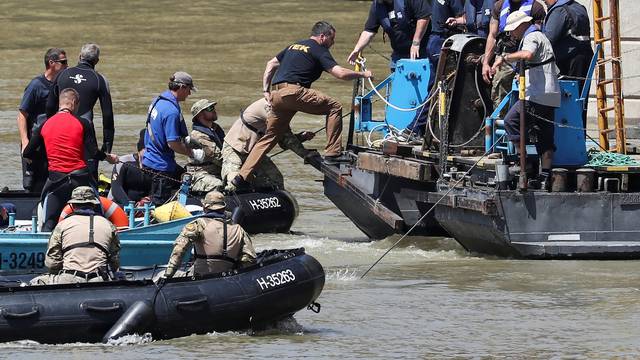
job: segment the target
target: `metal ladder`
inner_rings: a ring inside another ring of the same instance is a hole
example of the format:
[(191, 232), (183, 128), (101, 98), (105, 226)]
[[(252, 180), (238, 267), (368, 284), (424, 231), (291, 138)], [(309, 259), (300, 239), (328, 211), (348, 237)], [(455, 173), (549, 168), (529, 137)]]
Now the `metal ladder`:
[[(597, 53), (597, 66), (596, 87), (597, 109), (600, 145), (607, 150), (615, 151), (622, 154), (626, 154), (626, 143), (624, 119), (624, 100), (622, 94), (622, 78), (619, 24), (619, 0), (608, 0), (608, 8), (603, 7), (604, 0), (592, 0), (593, 5), (594, 45), (603, 45)], [(613, 105), (609, 106), (607, 102), (607, 87), (610, 83), (613, 87)], [(610, 148), (608, 134), (615, 131), (616, 143), (615, 148)], [(610, 130), (608, 113), (614, 111), (614, 128)], [(604, 45), (610, 42), (609, 57), (605, 57), (605, 50)], [(609, 24), (609, 36), (605, 38), (605, 24), (608, 20)], [(610, 64), (611, 78), (606, 78), (608, 64)], [(608, 15), (604, 14), (608, 10)]]

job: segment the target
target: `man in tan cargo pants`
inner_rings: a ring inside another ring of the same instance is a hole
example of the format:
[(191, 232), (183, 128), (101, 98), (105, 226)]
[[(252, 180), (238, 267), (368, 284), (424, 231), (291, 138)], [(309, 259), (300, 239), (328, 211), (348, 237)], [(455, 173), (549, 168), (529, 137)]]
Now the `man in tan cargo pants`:
[(298, 111), (316, 115), (326, 115), (327, 144), (325, 148), (325, 161), (329, 163), (338, 161), (342, 153), (341, 133), (342, 129), (342, 107), (339, 102), (310, 87), (321, 75), (324, 70), (340, 80), (351, 80), (357, 78), (368, 78), (372, 76), (371, 71), (357, 72), (338, 66), (328, 49), (334, 44), (336, 32), (334, 27), (326, 21), (320, 21), (313, 25), (310, 38), (296, 42), (284, 49), (267, 63), (263, 79), (263, 87), (265, 99), (273, 108), (267, 120), (266, 132), (250, 152), (238, 175), (231, 182), (237, 188), (244, 188), (248, 186), (248, 180), (259, 163), (290, 128), (289, 125), (292, 118)]

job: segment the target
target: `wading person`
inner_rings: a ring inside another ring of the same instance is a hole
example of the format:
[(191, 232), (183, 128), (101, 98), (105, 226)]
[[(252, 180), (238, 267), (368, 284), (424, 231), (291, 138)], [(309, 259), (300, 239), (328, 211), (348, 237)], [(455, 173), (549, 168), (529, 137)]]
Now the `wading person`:
[[(525, 120), (528, 128), (535, 124), (540, 128), (536, 145), (538, 154), (541, 154), (541, 171), (537, 180), (541, 183), (548, 185), (546, 181), (549, 176), (555, 149), (554, 140), (554, 109), (560, 106), (561, 99), (558, 76), (558, 69), (556, 65), (552, 46), (548, 39), (540, 30), (539, 26), (533, 23), (533, 18), (521, 11), (513, 11), (506, 20), (505, 30), (510, 32), (514, 40), (519, 41), (520, 45), (516, 52), (498, 56), (493, 66), (495, 68), (506, 62), (516, 62), (524, 60), (526, 82), (525, 86), (526, 92)], [(520, 118), (521, 100), (518, 100), (510, 109), (505, 117), (505, 129), (507, 133), (507, 138), (517, 146), (521, 137), (527, 134), (520, 134)]]
[(216, 102), (206, 99), (202, 99), (195, 102), (191, 108), (192, 118), (192, 130), (189, 137), (189, 146), (204, 150), (204, 158), (202, 162), (193, 162), (187, 165), (186, 171), (192, 174), (191, 190), (195, 192), (206, 193), (213, 190), (222, 190), (223, 184), (221, 178), (222, 154), (221, 152), (225, 135), (224, 130), (215, 122), (218, 119), (215, 107)]
[(58, 224), (53, 231), (50, 237), (45, 259), (45, 266), (49, 269), (49, 274), (38, 276), (31, 281), (31, 285), (70, 283), (97, 282), (110, 280), (112, 272), (117, 271), (120, 264), (119, 257), (120, 245), (115, 226), (95, 210), (101, 204), (93, 188), (86, 186), (81, 186), (74, 189), (69, 202), (73, 209), (73, 213)]
[[(65, 50), (58, 48), (49, 48), (44, 56), (45, 72), (31, 80), (25, 90), (19, 108), (17, 119), (17, 123), (21, 144), (21, 154), (32, 136), (33, 127), (37, 124), (41, 124), (46, 118), (46, 106), (50, 90), (53, 85), (53, 81), (59, 72), (67, 68), (67, 60)], [(44, 153), (44, 149), (40, 149), (33, 154), (31, 163), (22, 158), (22, 163), (23, 185), (24, 189), (33, 192), (41, 192), (48, 175), (46, 157)]]
[(59, 97), (59, 108), (58, 113), (46, 120), (42, 126), (35, 129), (34, 133), (23, 153), (23, 157), (31, 159), (36, 149), (43, 146), (48, 160), (48, 178), (42, 192), (40, 202), (43, 210), (42, 231), (51, 231), (55, 226), (61, 211), (69, 199), (74, 188), (85, 185), (97, 188), (96, 182), (88, 168), (86, 154), (92, 159), (99, 160), (106, 160), (113, 165), (119, 160), (116, 154), (107, 154), (98, 149), (93, 126), (87, 119), (74, 117), (79, 105), (79, 94), (75, 89), (69, 88), (61, 91)]
[[(235, 187), (230, 182), (239, 172), (250, 151), (264, 134), (267, 126), (267, 119), (270, 108), (267, 103), (266, 99), (262, 98), (254, 102), (241, 112), (239, 117), (233, 124), (226, 135), (222, 149), (222, 179), (228, 191), (234, 191)], [(271, 188), (284, 189), (283, 175), (273, 161), (268, 157), (264, 157), (255, 169), (251, 184), (255, 188)], [(278, 144), (284, 149), (291, 150), (303, 159), (310, 152), (302, 145), (303, 141), (311, 140), (315, 136), (314, 132), (304, 131), (294, 136), (289, 127), (284, 134)]]
[(406, 58), (415, 59), (428, 57), (427, 46), (429, 18), (431, 14), (429, 2), (422, 0), (373, 0), (364, 28), (353, 50), (347, 59), (350, 64), (354, 64), (359, 54), (371, 41), (380, 27), (389, 38), (392, 49), (391, 60), (389, 66), (391, 70), (395, 70), (396, 63), (399, 59)]
[(498, 37), (505, 38), (506, 33), (505, 29), (507, 17), (514, 11), (519, 10), (532, 17), (535, 24), (542, 24), (546, 15), (544, 3), (540, 0), (497, 0), (491, 13), (491, 19), (485, 49), (483, 60), (482, 75), (485, 82), (492, 85), (492, 99), (496, 108), (500, 101), (512, 90), (512, 83), (515, 73), (511, 67), (505, 64), (496, 68), (491, 65), (494, 60), (496, 54), (511, 53), (517, 51), (518, 43), (513, 41), (502, 41), (499, 47), (496, 47), (498, 41)]
[(175, 153), (181, 154), (200, 162), (204, 159), (204, 151), (200, 149), (189, 149), (183, 141), (188, 134), (187, 128), (183, 117), (179, 103), (185, 101), (192, 91), (197, 91), (192, 78), (187, 72), (179, 71), (170, 77), (167, 90), (154, 99), (149, 108), (146, 125), (147, 131), (145, 135), (145, 150), (142, 162), (143, 169), (154, 174), (151, 186), (151, 200), (156, 205), (161, 205), (171, 198), (175, 189), (179, 187), (182, 170), (175, 161)]
[[(114, 119), (109, 84), (106, 78), (95, 70), (95, 66), (99, 63), (100, 49), (98, 45), (93, 43), (84, 44), (80, 51), (78, 64), (74, 67), (68, 68), (60, 72), (55, 81), (47, 103), (47, 117), (53, 116), (57, 110), (59, 96), (62, 89), (73, 88), (80, 94), (80, 101), (77, 116), (86, 120), (93, 126), (93, 120), (94, 116), (93, 109), (97, 101), (100, 101), (103, 129), (103, 143), (101, 150), (106, 153), (111, 152), (115, 133), (114, 126)], [(98, 176), (98, 162), (88, 157), (89, 168), (96, 180)]]
[[(316, 90), (310, 89), (312, 83), (318, 79), (324, 70), (340, 80), (352, 80), (358, 78), (368, 78), (372, 76), (371, 71), (357, 72), (339, 66), (329, 51), (335, 40), (336, 29), (326, 21), (319, 21), (312, 28), (310, 38), (296, 42), (284, 49), (267, 63), (263, 79), (264, 97), (271, 106), (271, 111), (268, 117), (266, 131), (250, 152), (239, 173), (231, 182), (237, 187), (248, 187), (247, 181), (263, 158), (269, 152), (288, 130), (291, 119), (299, 111), (310, 114), (326, 116), (327, 144), (325, 148), (325, 160), (329, 163), (339, 161), (342, 153), (342, 105), (337, 101)], [(274, 91), (270, 90), (273, 85)]]
[(255, 261), (256, 255), (250, 238), (240, 225), (228, 223), (228, 218), (224, 211), (226, 206), (223, 194), (216, 191), (207, 193), (202, 202), (205, 214), (185, 226), (175, 241), (174, 246), (164, 277), (169, 278), (173, 277), (181, 265), (183, 256), (188, 249), (193, 246), (195, 259), (192, 270), (188, 271), (189, 274), (201, 275), (226, 271), (238, 266), (249, 264)]

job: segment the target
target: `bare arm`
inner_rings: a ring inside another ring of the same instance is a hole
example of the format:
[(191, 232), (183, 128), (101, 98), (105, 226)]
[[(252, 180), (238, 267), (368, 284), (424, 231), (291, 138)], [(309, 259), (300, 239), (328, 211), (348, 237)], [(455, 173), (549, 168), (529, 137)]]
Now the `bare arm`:
[(338, 65), (333, 66), (328, 72), (335, 77), (342, 80), (352, 80), (358, 78), (368, 78), (372, 77), (372, 73), (368, 70), (360, 72), (352, 71), (354, 70), (347, 69)]
[(419, 53), (420, 43), (425, 33), (429, 23), (429, 18), (425, 19), (421, 19), (417, 20), (415, 33), (414, 34), (412, 44), (410, 51), (410, 58), (415, 59), (419, 57)]
[(193, 157), (193, 151), (186, 146), (182, 141), (168, 141), (167, 143), (168, 147), (174, 151), (175, 152), (189, 157)]
[(347, 61), (352, 65), (354, 65), (358, 55), (370, 42), (375, 35), (375, 33), (364, 30), (361, 34), (353, 50), (349, 56), (348, 55)]
[(280, 64), (279, 60), (275, 57), (268, 61), (263, 76), (263, 94), (268, 104), (272, 103), (271, 102), (270, 90), (271, 82), (276, 71), (279, 68)]
[(24, 150), (27, 145), (29, 141), (28, 135), (27, 132), (27, 118), (28, 114), (25, 112), (21, 110), (18, 111), (17, 122), (18, 128), (21, 141), (21, 150), (24, 151)]
[(505, 56), (498, 55), (494, 64), (492, 68), (495, 71), (502, 64), (506, 62), (511, 62), (523, 60), (528, 61), (532, 59), (534, 54), (532, 52), (525, 50), (521, 50), (514, 53), (503, 55)]
[(483, 66), (482, 73), (484, 81), (491, 84), (492, 73), (491, 75), (491, 66), (489, 65), (493, 59), (496, 43), (496, 39), (498, 34), (499, 22), (492, 18), (490, 22), (489, 28), (489, 32), (486, 43), (484, 56), (483, 61)]

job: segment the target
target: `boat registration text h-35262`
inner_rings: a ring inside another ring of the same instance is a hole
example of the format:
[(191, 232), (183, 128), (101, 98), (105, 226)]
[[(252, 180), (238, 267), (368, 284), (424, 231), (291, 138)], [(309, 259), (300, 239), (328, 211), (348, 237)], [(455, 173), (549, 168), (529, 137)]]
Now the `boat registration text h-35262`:
[(289, 268), (285, 270), (276, 272), (266, 276), (258, 278), (256, 280), (262, 291), (267, 290), (270, 288), (274, 288), (278, 286), (283, 285), (287, 283), (295, 281), (296, 278), (294, 274)]
[(248, 202), (251, 206), (254, 211), (257, 210), (264, 210), (274, 208), (280, 208), (281, 206), (280, 202), (278, 197), (270, 197), (268, 198), (264, 198), (252, 200), (248, 200)]

